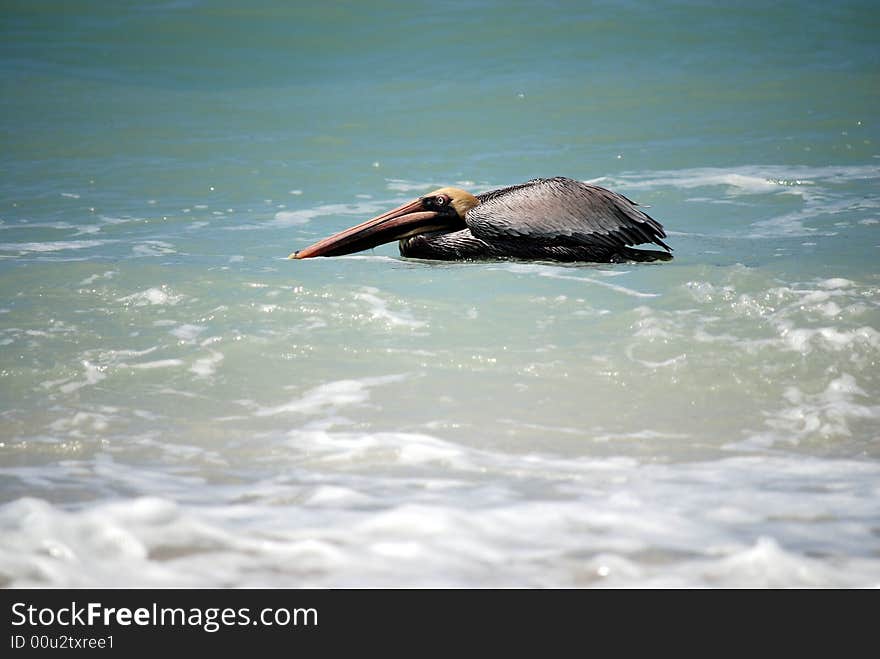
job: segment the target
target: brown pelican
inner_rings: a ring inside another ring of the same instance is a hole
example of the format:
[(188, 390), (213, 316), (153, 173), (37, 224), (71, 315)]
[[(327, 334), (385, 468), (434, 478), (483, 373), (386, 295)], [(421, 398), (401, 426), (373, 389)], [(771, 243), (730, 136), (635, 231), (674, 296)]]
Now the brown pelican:
[[(406, 257), (447, 260), (509, 259), (604, 262), (671, 260), (670, 247), (663, 242), (666, 235), (661, 224), (637, 208), (637, 204), (621, 195), (597, 186), (562, 177), (532, 180), (525, 183), (476, 195), (451, 187), (442, 188), (291, 254), (289, 258), (303, 259), (319, 256), (335, 256), (353, 253), (399, 239), (400, 254)], [(668, 251), (634, 249), (629, 246), (652, 242)]]

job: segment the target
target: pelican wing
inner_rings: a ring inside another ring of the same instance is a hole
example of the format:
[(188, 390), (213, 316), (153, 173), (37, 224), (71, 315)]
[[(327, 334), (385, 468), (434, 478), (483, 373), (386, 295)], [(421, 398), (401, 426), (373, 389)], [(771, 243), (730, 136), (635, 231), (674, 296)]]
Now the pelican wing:
[(662, 240), (666, 235), (661, 224), (640, 210), (635, 203), (623, 196), (603, 188), (562, 177), (535, 179), (523, 184), (484, 193), (477, 196), (481, 203), (467, 212), (465, 221), (474, 236), (487, 242), (528, 240), (533, 243), (542, 243), (564, 246), (615, 250), (627, 246), (645, 243), (654, 243), (671, 250)]

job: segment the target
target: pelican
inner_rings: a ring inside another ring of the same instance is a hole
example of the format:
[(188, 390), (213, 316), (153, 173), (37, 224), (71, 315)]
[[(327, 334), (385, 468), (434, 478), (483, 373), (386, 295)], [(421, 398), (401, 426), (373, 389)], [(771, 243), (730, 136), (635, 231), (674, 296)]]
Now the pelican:
[[(401, 256), (437, 260), (475, 260), (498, 259), (603, 262), (671, 260), (670, 247), (661, 239), (667, 237), (661, 224), (642, 211), (626, 197), (601, 187), (562, 177), (532, 179), (525, 183), (474, 195), (455, 187), (444, 187), (362, 223), (321, 240), (288, 256), (295, 259), (346, 255), (398, 239)], [(630, 246), (653, 242), (667, 251), (636, 249)]]

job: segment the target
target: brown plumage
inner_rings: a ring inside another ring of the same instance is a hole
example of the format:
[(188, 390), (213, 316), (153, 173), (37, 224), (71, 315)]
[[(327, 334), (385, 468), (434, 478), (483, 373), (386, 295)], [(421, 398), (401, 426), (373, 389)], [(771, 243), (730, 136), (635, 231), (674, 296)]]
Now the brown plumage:
[[(334, 235), (292, 255), (296, 258), (348, 254), (399, 238), (400, 255), (416, 258), (450, 260), (511, 259), (604, 262), (671, 260), (670, 247), (662, 240), (666, 235), (661, 224), (646, 214), (627, 198), (604, 188), (562, 177), (535, 179), (521, 184), (476, 195), (454, 188), (442, 188), (360, 225)], [(631, 246), (652, 242), (667, 251), (635, 249)]]

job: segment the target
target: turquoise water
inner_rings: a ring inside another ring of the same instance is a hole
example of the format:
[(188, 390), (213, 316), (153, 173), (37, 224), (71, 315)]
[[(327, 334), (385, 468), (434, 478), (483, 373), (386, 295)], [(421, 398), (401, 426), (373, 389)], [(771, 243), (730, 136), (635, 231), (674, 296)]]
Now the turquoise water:
[[(487, 1), (333, 4), (186, 2), (4, 2), (0, 60), (0, 584), (19, 586), (875, 586), (880, 584), (880, 123), (880, 12), (875, 3), (514, 3)], [(436, 187), (452, 184), (476, 192), (555, 174), (595, 182), (645, 204), (667, 230), (676, 260), (663, 264), (437, 263), (401, 259), (394, 244), (349, 257), (289, 262), (288, 253)]]

